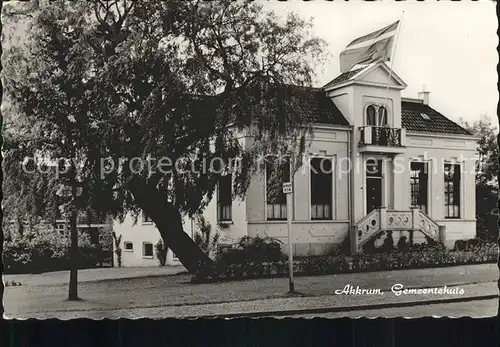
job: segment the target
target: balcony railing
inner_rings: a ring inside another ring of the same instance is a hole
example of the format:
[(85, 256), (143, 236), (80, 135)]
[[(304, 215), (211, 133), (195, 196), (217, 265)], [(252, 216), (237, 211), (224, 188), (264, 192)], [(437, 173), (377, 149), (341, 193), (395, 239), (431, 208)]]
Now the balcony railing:
[(368, 146), (372, 145), (377, 146), (400, 147), (405, 146), (405, 129), (397, 128), (384, 127), (368, 126), (359, 127), (361, 136), (359, 146)]

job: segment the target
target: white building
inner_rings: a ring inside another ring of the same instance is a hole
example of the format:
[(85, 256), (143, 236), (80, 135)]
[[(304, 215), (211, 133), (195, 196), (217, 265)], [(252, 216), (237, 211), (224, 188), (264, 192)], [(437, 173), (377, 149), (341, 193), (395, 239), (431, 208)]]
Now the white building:
[[(452, 248), (456, 240), (474, 238), (476, 234), (475, 205), (475, 154), (477, 138), (429, 106), (429, 92), (421, 92), (418, 99), (401, 98), (401, 92), (407, 85), (382, 62), (342, 74), (322, 88), (290, 88), (304, 94), (314, 118), (314, 137), (308, 152), (311, 162), (293, 176), (292, 228), (296, 255), (317, 254), (325, 253), (349, 238), (352, 253), (358, 252), (366, 241), (381, 230), (392, 231), (395, 242), (413, 230), (414, 242), (424, 240), (424, 234)], [(230, 185), (220, 184), (216, 195), (203, 214), (213, 227), (219, 227), (223, 243), (233, 243), (243, 236), (271, 236), (283, 241), (283, 252), (287, 252), (286, 200), (283, 195), (272, 201), (267, 200), (266, 173), (264, 169), (261, 174), (254, 177), (243, 201), (233, 201), (224, 197), (230, 196)], [(132, 217), (127, 217), (123, 223), (114, 222), (114, 231), (122, 237), (122, 266), (157, 266), (158, 262), (154, 257), (154, 246), (161, 236), (151, 222), (139, 221), (134, 227)], [(196, 227), (192, 220), (185, 220), (184, 230), (192, 236)], [(311, 170), (322, 161), (324, 170), (316, 174)], [(175, 264), (174, 255), (169, 251), (166, 264)], [(245, 146), (251, 146), (251, 136), (241, 138)], [(347, 169), (347, 159), (354, 163), (351, 171)], [(325, 169), (330, 164), (333, 170)]]

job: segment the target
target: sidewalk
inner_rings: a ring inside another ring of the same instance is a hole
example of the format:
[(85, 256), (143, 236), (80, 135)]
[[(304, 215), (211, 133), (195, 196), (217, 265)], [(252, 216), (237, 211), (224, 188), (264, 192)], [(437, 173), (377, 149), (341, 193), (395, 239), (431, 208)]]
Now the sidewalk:
[[(144, 317), (153, 318), (224, 318), (290, 316), (311, 315), (332, 312), (349, 312), (396, 307), (430, 305), (441, 303), (462, 302), (491, 299), (498, 299), (497, 283), (494, 282), (457, 286), (465, 291), (463, 295), (453, 294), (412, 294), (397, 296), (391, 292), (386, 292), (376, 295), (330, 295), (314, 297), (293, 297), (247, 301), (197, 305), (147, 307), (127, 309), (97, 310), (82, 310), (62, 311), (50, 316), (62, 319), (91, 318), (97, 319), (104, 318), (140, 318)], [(35, 318), (49, 318), (44, 312), (28, 316)], [(468, 316), (467, 312), (463, 312), (463, 316)]]
[[(67, 294), (67, 285), (40, 285), (13, 287), (6, 288), (4, 300), (6, 314), (11, 317), (70, 317), (74, 316), (98, 318), (105, 317), (127, 317), (148, 316), (152, 317), (214, 315), (226, 313), (252, 312), (265, 307), (270, 310), (289, 310), (324, 307), (345, 307), (349, 305), (372, 305), (378, 302), (388, 302), (393, 304), (417, 297), (407, 296), (396, 297), (390, 290), (394, 284), (400, 283), (406, 288), (427, 288), (460, 285), (469, 288), (460, 298), (497, 295), (498, 267), (494, 264), (483, 264), (442, 268), (331, 275), (308, 277), (299, 277), (295, 279), (295, 289), (306, 297), (287, 298), (288, 278), (261, 279), (215, 283), (194, 284), (189, 283), (190, 275), (143, 277), (79, 283), (79, 296), (84, 300), (75, 302), (65, 301)], [(380, 289), (388, 294), (374, 296), (358, 295), (335, 295), (336, 290), (342, 289), (347, 285), (358, 286), (365, 289)]]
[[(117, 268), (104, 268), (84, 269), (78, 270), (78, 279), (79, 283), (84, 282), (94, 282), (98, 281), (135, 278), (159, 276), (167, 276), (187, 272), (183, 266), (167, 266), (163, 267), (139, 267)], [(39, 274), (11, 274), (3, 275), (5, 282), (15, 281), (25, 285), (63, 285), (68, 283), (69, 279), (69, 271), (56, 271)]]

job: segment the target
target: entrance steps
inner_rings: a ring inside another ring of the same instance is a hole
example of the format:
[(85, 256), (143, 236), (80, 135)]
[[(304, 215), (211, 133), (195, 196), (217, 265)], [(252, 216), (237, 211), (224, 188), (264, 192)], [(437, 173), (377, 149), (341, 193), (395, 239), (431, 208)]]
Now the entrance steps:
[(445, 226), (439, 225), (420, 209), (416, 208), (409, 210), (389, 210), (386, 208), (379, 208), (372, 211), (351, 227), (350, 234), (351, 253), (354, 254), (361, 252), (363, 245), (369, 240), (375, 236), (381, 231), (419, 231), (428, 237), (438, 242), (444, 243), (446, 235), (445, 230)]

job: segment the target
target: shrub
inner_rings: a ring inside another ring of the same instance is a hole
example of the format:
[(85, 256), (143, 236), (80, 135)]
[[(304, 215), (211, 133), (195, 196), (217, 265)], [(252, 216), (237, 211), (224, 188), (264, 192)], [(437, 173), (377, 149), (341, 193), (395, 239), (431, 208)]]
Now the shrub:
[(386, 237), (382, 246), (382, 251), (386, 252), (390, 252), (394, 250), (394, 240), (392, 235), (392, 231), (387, 231), (386, 233)]
[(409, 249), (409, 244), (408, 244), (406, 236), (401, 236), (398, 242), (397, 246), (397, 250), (400, 251), (408, 251)]
[[(407, 251), (402, 251), (371, 254), (363, 253), (350, 257), (339, 255), (310, 256), (294, 261), (294, 273), (298, 276), (334, 274), (339, 273), (425, 268), (484, 263), (489, 262), (496, 262), (498, 255), (498, 247), (493, 243), (471, 241), (463, 244), (475, 245), (468, 249), (451, 251), (447, 249), (441, 243), (429, 244), (417, 244), (413, 246), (408, 246)], [(201, 267), (193, 276), (192, 281), (197, 282), (231, 280), (249, 278), (282, 277), (288, 275), (288, 264), (286, 260), (268, 261), (224, 262), (219, 259), (211, 266)], [(241, 257), (236, 259), (249, 259)]]
[[(46, 271), (65, 270), (70, 268), (70, 240), (69, 235), (62, 235), (58, 232), (53, 230), (50, 226), (25, 231), (22, 236), (15, 237), (11, 240), (4, 243), (4, 265), (6, 273), (37, 273)], [(89, 238), (85, 233), (79, 233), (79, 247), (78, 268), (95, 267), (100, 257), (101, 250), (98, 247), (91, 245)]]
[(219, 253), (217, 259), (220, 262), (228, 264), (236, 264), (257, 262), (273, 262), (286, 259), (286, 256), (281, 251), (281, 241), (270, 237), (252, 237), (246, 236), (241, 238), (237, 244), (226, 247), (225, 250)]
[(476, 239), (462, 240), (457, 240), (455, 243), (454, 250), (459, 251), (469, 251), (479, 253), (498, 253), (498, 246), (497, 242), (488, 241), (483, 239), (475, 238)]
[(160, 266), (165, 266), (166, 262), (167, 252), (167, 248), (165, 247), (163, 242), (162, 239), (159, 239), (155, 246), (155, 251), (156, 257), (158, 260)]
[(122, 250), (120, 246), (122, 237), (122, 235), (116, 236), (118, 235), (114, 232), (112, 232), (112, 236), (115, 244), (115, 251), (117, 262), (117, 266), (120, 267), (121, 267), (122, 262), (121, 260)]
[(197, 218), (197, 224), (199, 231), (195, 233), (193, 239), (196, 244), (208, 257), (213, 258), (215, 254), (220, 236), (218, 232), (212, 235), (212, 227), (210, 223), (206, 221), (203, 216), (199, 215)]

